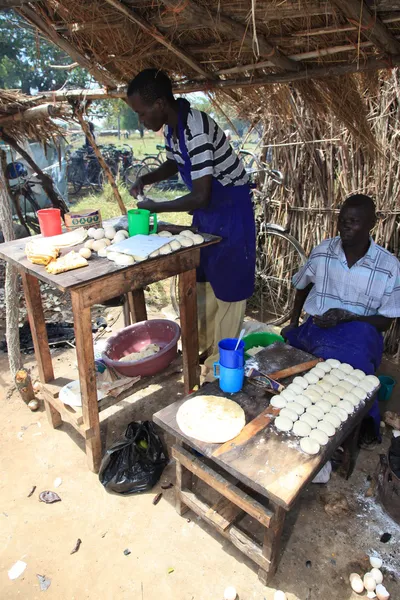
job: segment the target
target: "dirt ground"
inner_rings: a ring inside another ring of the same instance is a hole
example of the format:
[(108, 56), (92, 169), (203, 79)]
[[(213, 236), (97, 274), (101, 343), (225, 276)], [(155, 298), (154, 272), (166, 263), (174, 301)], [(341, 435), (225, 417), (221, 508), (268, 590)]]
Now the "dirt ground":
[[(389, 444), (390, 432), (386, 431), (382, 445), (373, 453), (361, 450), (354, 475), (347, 481), (334, 474), (327, 485), (310, 484), (287, 517), (281, 561), (270, 587), (265, 587), (259, 582), (254, 564), (190, 512), (181, 517), (174, 510), (174, 488), (164, 491), (160, 502), (155, 507), (152, 502), (162, 483), (174, 481), (174, 465), (169, 463), (159, 483), (150, 493), (126, 498), (107, 494), (94, 474), (87, 469), (82, 440), (67, 423), (55, 431), (48, 425), (44, 410), (32, 414), (15, 393), (6, 395), (10, 385), (6, 355), (0, 354), (0, 415), (2, 426), (0, 441), (0, 599), (35, 599), (43, 596), (49, 600), (115, 600), (222, 600), (224, 587), (235, 585), (240, 600), (272, 600), (276, 589), (285, 590), (288, 600), (353, 600), (361, 597), (351, 592), (347, 576), (354, 571), (367, 571), (366, 555), (374, 551), (383, 558), (386, 584), (394, 600), (400, 598), (400, 527), (385, 514), (374, 498), (364, 497), (369, 485), (368, 477), (375, 471), (379, 456)], [(173, 374), (162, 386), (151, 386), (101, 413), (103, 442), (106, 448), (120, 438), (129, 421), (151, 419), (153, 413), (177, 399), (184, 392), (181, 377)], [(328, 490), (343, 492), (351, 509), (340, 517), (328, 517), (324, 511), (320, 496)], [(74, 349), (53, 350), (56, 374), (77, 377)], [(63, 501), (50, 505), (38, 502), (38, 494), (43, 490), (55, 490)], [(27, 563), (26, 571), (12, 582), (6, 573), (18, 559)], [(392, 363), (384, 363), (383, 370), (400, 380), (400, 372)], [(400, 386), (398, 386), (389, 408), (400, 411)], [(47, 591), (40, 591), (38, 574), (50, 578), (51, 584)], [(33, 356), (29, 354), (25, 363), (37, 374)], [(79, 552), (70, 555), (78, 537), (82, 542)], [(393, 537), (385, 544), (379, 541), (385, 531)], [(62, 478), (60, 487), (54, 488), (54, 479)], [(33, 496), (27, 498), (32, 486), (37, 486)], [(114, 327), (123, 326), (119, 319)]]

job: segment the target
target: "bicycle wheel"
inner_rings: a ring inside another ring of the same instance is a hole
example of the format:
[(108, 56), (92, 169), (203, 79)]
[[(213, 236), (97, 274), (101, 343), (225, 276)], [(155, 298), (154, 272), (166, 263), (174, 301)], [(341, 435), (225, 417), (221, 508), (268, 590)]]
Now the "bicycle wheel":
[(142, 163), (140, 162), (136, 162), (127, 168), (123, 175), (123, 178), (126, 186), (129, 188), (134, 184), (137, 179), (139, 171), (142, 167)]
[(67, 166), (67, 182), (71, 185), (72, 189), (71, 194), (77, 194), (83, 186), (83, 177), (82, 168), (77, 165), (72, 163)]
[(279, 231), (268, 225), (264, 230), (259, 232), (257, 238), (256, 261), (256, 283), (255, 292), (249, 303), (249, 307), (258, 317), (260, 321), (273, 325), (280, 325), (288, 320), (292, 311), (295, 292), (291, 282), (293, 276), (306, 261), (306, 256), (302, 247), (294, 237), (287, 233)]
[(39, 221), (37, 215), (37, 211), (41, 209), (35, 198), (33, 194), (29, 189), (25, 189), (22, 193), (20, 199), (21, 197), (22, 210), (24, 215), (24, 219), (28, 227), (33, 230), (35, 234), (39, 234), (40, 230)]
[(162, 165), (162, 161), (155, 155), (150, 155), (142, 159), (142, 165), (148, 165), (151, 171), (158, 167)]

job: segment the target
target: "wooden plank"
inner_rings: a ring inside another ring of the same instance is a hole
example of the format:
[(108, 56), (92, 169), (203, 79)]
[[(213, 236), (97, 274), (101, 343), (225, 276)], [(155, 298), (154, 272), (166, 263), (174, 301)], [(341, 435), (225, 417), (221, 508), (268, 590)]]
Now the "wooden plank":
[(183, 362), (185, 393), (189, 394), (200, 381), (199, 350), (197, 308), (196, 271), (193, 268), (192, 270), (184, 272), (179, 275), (179, 295), (181, 336), (183, 356)]
[(187, 512), (188, 507), (182, 500), (182, 491), (191, 491), (193, 476), (192, 472), (187, 469), (178, 461), (176, 461), (176, 477), (175, 502), (175, 506), (177, 513), (181, 516)]
[(74, 323), (76, 346), (76, 351), (79, 375), (82, 404), (82, 409), (84, 425), (85, 429), (89, 429), (93, 434), (91, 438), (86, 440), (86, 451), (88, 466), (93, 472), (98, 472), (102, 456), (101, 449), (101, 443), (99, 419), (99, 412), (97, 402), (97, 393), (91, 318), (90, 308), (84, 307), (80, 293), (72, 291), (71, 295)]
[(275, 573), (278, 565), (281, 545), (281, 537), (284, 525), (286, 513), (284, 509), (279, 506), (274, 506), (274, 517), (270, 527), (264, 531), (264, 538), (262, 551), (263, 555), (269, 562), (269, 566), (268, 570), (260, 569), (258, 575), (263, 584), (267, 585)]
[(266, 374), (273, 379), (278, 380), (293, 376), (298, 374), (309, 370), (317, 365), (323, 359), (317, 359), (303, 363), (281, 370)]
[(132, 323), (135, 323), (147, 320), (147, 312), (145, 299), (144, 292), (143, 288), (127, 293), (130, 310), (132, 319)]
[(230, 526), (238, 519), (245, 514), (243, 510), (239, 507), (227, 499), (228, 498), (221, 497), (215, 504), (208, 509), (206, 516), (213, 519), (217, 523), (220, 530), (224, 531)]
[(204, 481), (223, 496), (235, 504), (262, 524), (268, 528), (273, 514), (268, 509), (252, 498), (247, 494), (229, 482), (221, 475), (217, 473), (185, 449), (174, 446), (172, 449), (172, 456), (195, 475)]

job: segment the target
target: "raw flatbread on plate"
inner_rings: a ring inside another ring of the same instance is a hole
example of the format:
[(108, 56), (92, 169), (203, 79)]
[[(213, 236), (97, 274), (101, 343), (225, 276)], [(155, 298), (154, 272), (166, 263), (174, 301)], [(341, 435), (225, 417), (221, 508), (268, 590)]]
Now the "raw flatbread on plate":
[(179, 427), (184, 434), (206, 443), (224, 443), (236, 437), (241, 431), (245, 425), (245, 414), (242, 408), (235, 402), (226, 398), (211, 395), (197, 396), (184, 402), (177, 412), (176, 420)]

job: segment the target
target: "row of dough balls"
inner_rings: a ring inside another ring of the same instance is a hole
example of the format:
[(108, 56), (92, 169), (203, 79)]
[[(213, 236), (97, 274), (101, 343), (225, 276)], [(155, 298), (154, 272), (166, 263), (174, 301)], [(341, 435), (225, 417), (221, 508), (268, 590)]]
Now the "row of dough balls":
[(153, 258), (162, 255), (166, 255), (182, 248), (190, 247), (194, 245), (198, 245), (203, 243), (204, 239), (202, 235), (196, 234), (189, 230), (184, 230), (178, 235), (174, 235), (168, 231), (163, 231), (158, 234), (151, 234), (151, 237), (175, 237), (170, 243), (166, 244), (159, 249), (150, 254), (148, 258)]
[[(275, 396), (271, 401), (271, 405), (281, 409), (279, 416), (275, 419), (275, 426), (282, 431), (291, 431), (296, 435), (301, 437), (300, 446), (303, 451), (309, 454), (317, 454), (321, 446), (326, 444), (340, 426), (367, 396), (371, 392), (378, 386), (379, 380), (374, 376), (367, 376), (361, 370), (354, 370), (351, 366), (333, 359), (329, 359), (313, 369), (303, 377), (297, 377), (279, 396)], [(333, 371), (340, 371), (338, 377)], [(352, 373), (353, 379), (348, 379)]]
[(117, 232), (113, 226), (103, 228), (89, 228), (88, 232), (89, 238), (84, 244), (84, 248), (80, 250), (80, 254), (86, 258), (90, 258), (92, 252), (96, 252), (101, 257), (105, 257), (107, 248), (112, 244), (117, 244), (123, 241), (129, 237), (128, 231), (122, 229)]

